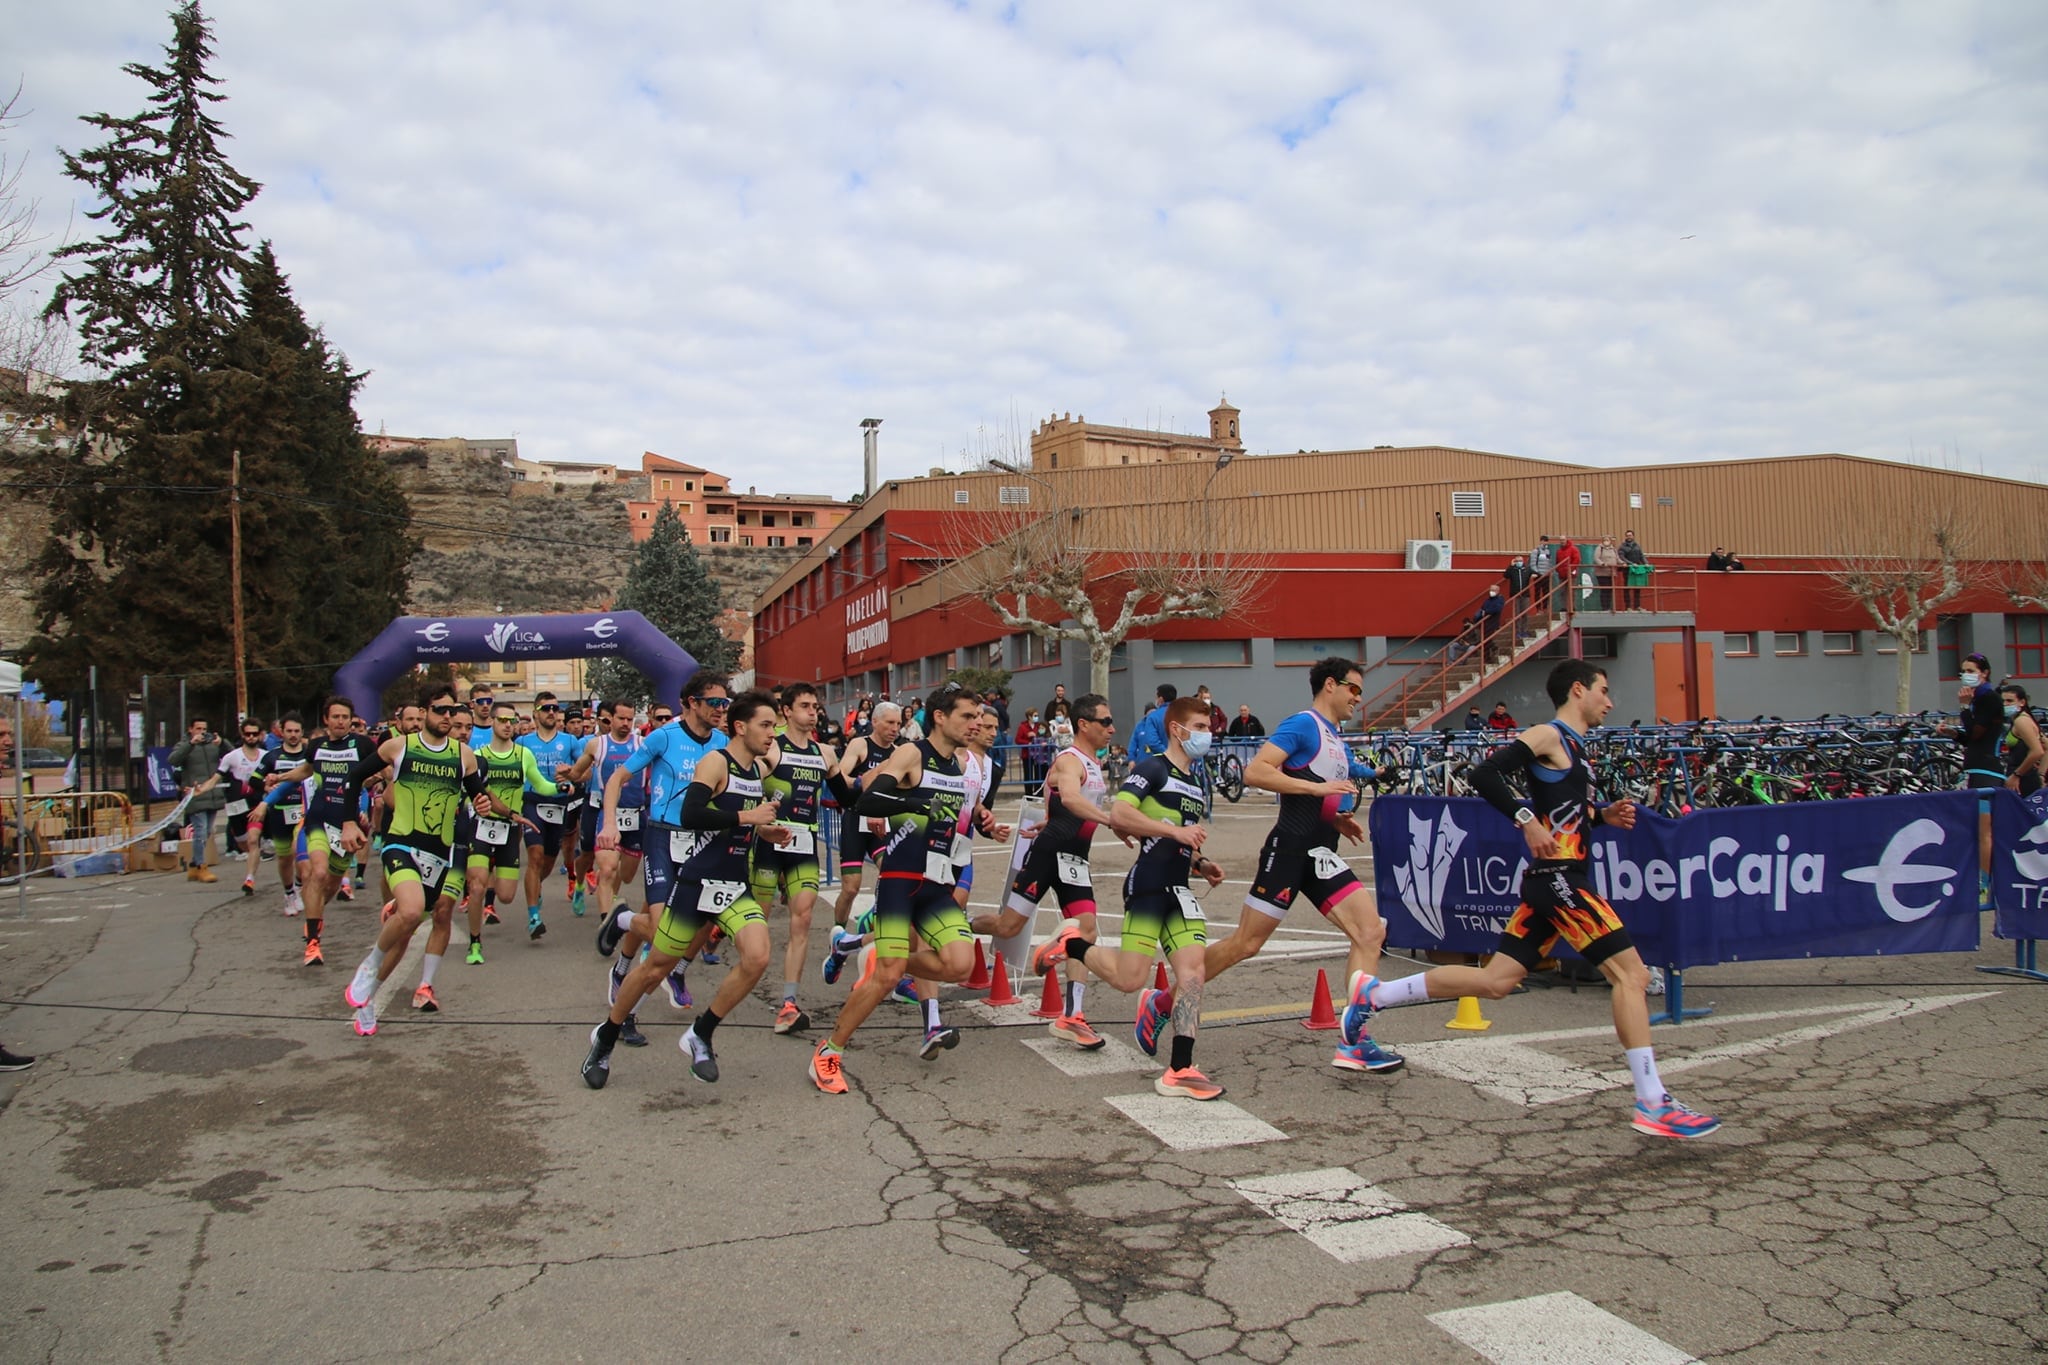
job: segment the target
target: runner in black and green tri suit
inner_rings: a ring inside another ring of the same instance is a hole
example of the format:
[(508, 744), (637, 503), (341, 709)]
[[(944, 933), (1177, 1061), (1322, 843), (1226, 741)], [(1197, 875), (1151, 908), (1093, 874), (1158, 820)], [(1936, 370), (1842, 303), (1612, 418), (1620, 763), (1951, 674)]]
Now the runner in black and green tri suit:
[(495, 876), (495, 895), (500, 904), (513, 905), (524, 860), (515, 826), (529, 824), (521, 809), (527, 787), (550, 796), (560, 790), (551, 778), (542, 774), (532, 750), (515, 742), (518, 713), (508, 702), (494, 706), (492, 737), (473, 752), (497, 812), (480, 818), (467, 858), (467, 914), (470, 943), (466, 960), (468, 965), (482, 965), (481, 931), (485, 921), (485, 894)]
[(352, 731), (353, 705), (346, 697), (333, 696), (322, 705), (325, 733), (310, 739), (308, 760), (286, 771), (266, 776), (266, 785), (273, 788), (316, 776), (319, 785), (304, 805), (304, 831), (307, 844), (307, 864), (303, 874), (305, 965), (324, 963), (321, 941), (327, 899), (338, 890), (348, 868), (349, 851), (339, 846), (343, 825), (356, 819), (361, 788), (348, 792), (349, 773), (376, 751), (369, 736)]
[[(455, 853), (458, 820), (465, 798), (473, 799), (482, 815), (496, 811), (471, 750), (451, 736), (453, 718), (459, 711), (451, 686), (430, 683), (422, 699), (427, 714), (420, 734), (393, 736), (348, 774), (346, 791), (353, 799), (369, 779), (388, 772), (392, 819), (383, 854), (383, 869), (393, 900), (378, 939), (343, 992), (355, 1014), (354, 1030), (363, 1037), (376, 1033), (375, 990), (395, 967), (427, 910), (438, 902)], [(351, 853), (365, 844), (363, 826), (351, 816), (342, 827), (342, 846)]]
[(809, 1027), (810, 1019), (796, 1001), (807, 953), (811, 919), (821, 882), (821, 794), (829, 783), (844, 807), (852, 805), (853, 793), (839, 778), (837, 753), (815, 737), (820, 708), (816, 689), (809, 683), (793, 683), (783, 690), (780, 700), (785, 726), (768, 758), (772, 768), (765, 790), (779, 801), (778, 822), (791, 828), (792, 838), (780, 847), (756, 848), (752, 876), (752, 895), (765, 911), (772, 911), (779, 895), (790, 907), (782, 1003), (773, 1027), (778, 1035)]

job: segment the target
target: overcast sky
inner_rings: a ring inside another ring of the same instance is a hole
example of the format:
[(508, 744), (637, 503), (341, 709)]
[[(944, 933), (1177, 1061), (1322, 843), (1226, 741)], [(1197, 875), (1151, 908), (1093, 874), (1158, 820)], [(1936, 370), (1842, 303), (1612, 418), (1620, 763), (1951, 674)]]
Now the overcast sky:
[[(1605, 464), (1837, 451), (2042, 478), (2048, 417), (2048, 7), (2041, 4), (1480, 5), (1124, 3), (380, 3), (316, 6), (219, 0), (209, 4), (233, 162), (266, 185), (249, 217), (274, 245), (308, 312), (370, 377), (358, 404), (367, 431), (472, 437), (516, 433), (527, 457), (632, 463), (648, 448), (778, 491), (852, 492), (860, 480), (860, 419), (881, 417), (884, 474), (918, 474), (1063, 411), (1118, 424), (1206, 430), (1204, 412), (1226, 390), (1255, 452), (1430, 442)], [(79, 114), (137, 112), (144, 90), (119, 65), (159, 59), (170, 30), (165, 0), (5, 1), (1, 57), (29, 115), (9, 140), (53, 234), (83, 202), (56, 156), (94, 141)]]

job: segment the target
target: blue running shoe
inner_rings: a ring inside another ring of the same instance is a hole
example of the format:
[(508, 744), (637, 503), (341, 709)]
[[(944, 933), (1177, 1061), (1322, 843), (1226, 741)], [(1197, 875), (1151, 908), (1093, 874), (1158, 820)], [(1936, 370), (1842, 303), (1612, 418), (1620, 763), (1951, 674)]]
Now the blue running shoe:
[(894, 999), (914, 1005), (920, 1004), (913, 979), (906, 974), (899, 978), (892, 993)]
[(577, 917), (583, 917), (586, 912), (584, 890), (579, 884), (571, 894), (570, 903), (573, 915)]
[(1146, 1055), (1156, 1057), (1159, 1036), (1170, 1014), (1172, 1006), (1171, 992), (1148, 987), (1141, 995), (1134, 1027), (1137, 1044)]
[(826, 984), (835, 984), (843, 969), (847, 958), (860, 949), (862, 941), (859, 935), (835, 928), (830, 948), (822, 966), (822, 975)]
[(648, 1039), (637, 1027), (637, 1015), (630, 1015), (621, 1026), (619, 1041), (627, 1046), (644, 1047), (648, 1045)]
[(613, 963), (608, 972), (608, 982), (607, 1001), (608, 1005), (615, 1005), (621, 989), (630, 972), (630, 965), (622, 959)]
[(1380, 1073), (1394, 1072), (1405, 1066), (1405, 1057), (1381, 1047), (1370, 1036), (1361, 1038), (1357, 1044), (1338, 1046), (1332, 1060), (1332, 1065), (1339, 1069)]
[(1720, 1125), (1719, 1119), (1699, 1113), (1676, 1101), (1667, 1092), (1658, 1105), (1652, 1106), (1640, 1100), (1636, 1102), (1632, 1125), (1635, 1129), (1652, 1135), (1681, 1139), (1701, 1137), (1717, 1130)]
[(537, 940), (546, 933), (546, 927), (542, 921), (539, 906), (529, 907), (529, 940)]
[(1380, 983), (1378, 978), (1359, 971), (1351, 975), (1349, 1002), (1341, 1015), (1340, 1034), (1346, 1046), (1355, 1046), (1364, 1034), (1369, 1021), (1376, 1011), (1370, 1002), (1370, 991)]
[(685, 969), (679, 965), (665, 980), (666, 988), (673, 1007), (679, 1010), (691, 1009), (693, 1003), (693, 998), (685, 983)]

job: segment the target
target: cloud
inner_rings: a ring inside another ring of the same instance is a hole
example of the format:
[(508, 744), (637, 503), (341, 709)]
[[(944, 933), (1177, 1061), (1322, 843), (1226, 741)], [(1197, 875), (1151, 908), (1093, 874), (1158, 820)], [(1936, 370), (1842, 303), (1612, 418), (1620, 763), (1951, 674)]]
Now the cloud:
[[(651, 447), (767, 488), (849, 492), (859, 481), (859, 419), (882, 416), (885, 473), (920, 473), (998, 429), (1056, 411), (1192, 430), (1226, 389), (1256, 450), (1429, 441), (1605, 464), (1836, 450), (1897, 459), (1943, 450), (1994, 473), (2040, 477), (2046, 398), (2036, 376), (2048, 347), (2041, 128), (2048, 127), (2048, 24), (2026, 3), (1872, 11), (1741, 5), (1659, 12), (1612, 5), (1449, 11), (1350, 5), (872, 3), (858, 6), (260, 5), (212, 4), (232, 157), (267, 187), (252, 209), (314, 316), (369, 378), (358, 405), (367, 426), (419, 434), (517, 434), (529, 455), (630, 463)], [(134, 111), (142, 90), (118, 64), (152, 57), (169, 33), (162, 3), (108, 2), (24, 12), (9, 28), (34, 115), (15, 137), (54, 224), (72, 200), (53, 148), (88, 145), (78, 113)]]

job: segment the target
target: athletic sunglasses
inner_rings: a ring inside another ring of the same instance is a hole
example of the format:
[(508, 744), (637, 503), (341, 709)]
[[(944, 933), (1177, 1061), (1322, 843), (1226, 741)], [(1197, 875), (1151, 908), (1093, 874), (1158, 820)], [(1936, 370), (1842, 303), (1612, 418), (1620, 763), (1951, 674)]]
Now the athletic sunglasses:
[(708, 708), (716, 710), (724, 710), (730, 708), (733, 699), (727, 697), (719, 698), (698, 698), (699, 702)]
[(538, 706), (537, 711), (544, 713), (559, 713), (562, 709), (560, 706), (552, 704)]
[(652, 716), (653, 723), (658, 724), (665, 724), (673, 719), (673, 713), (657, 713)]
[(437, 716), (454, 716), (462, 713), (463, 708), (455, 705), (435, 705), (428, 708), (431, 713)]

